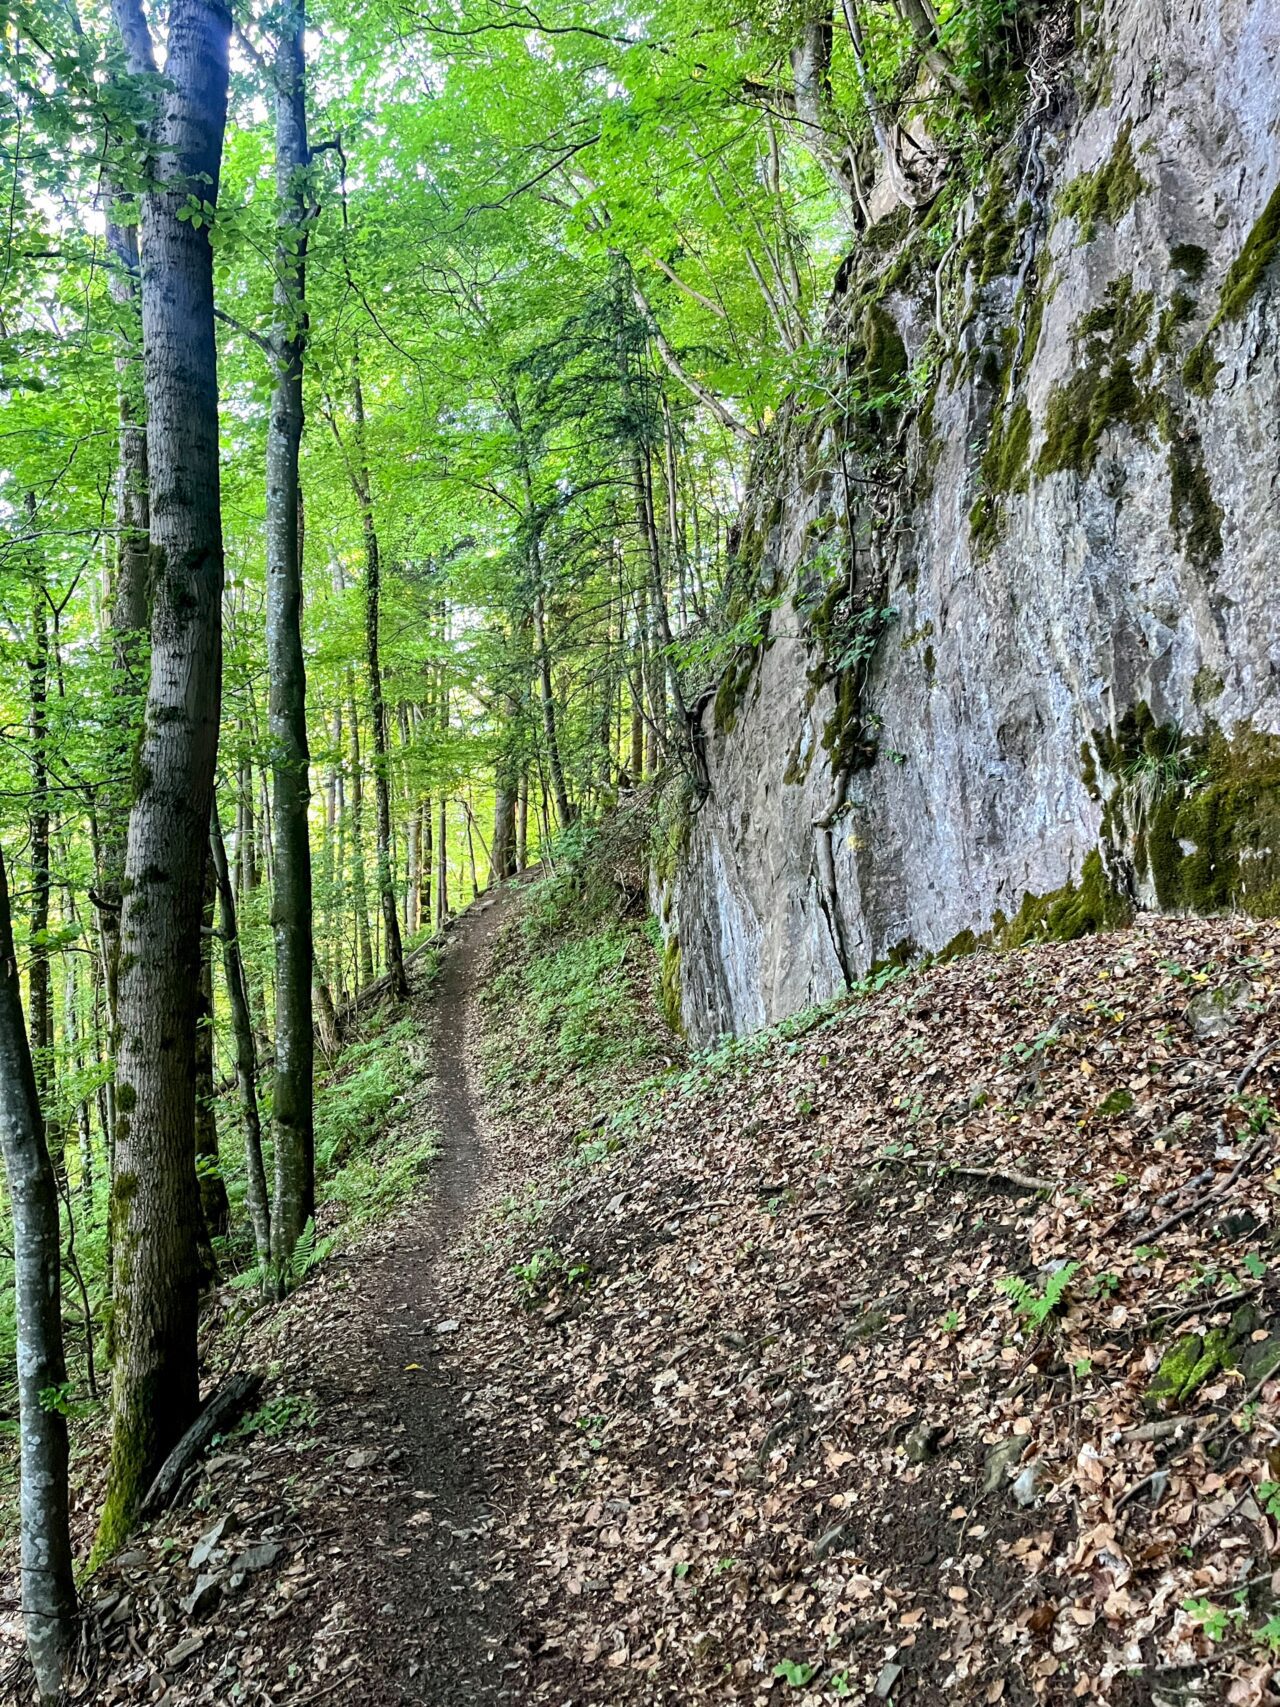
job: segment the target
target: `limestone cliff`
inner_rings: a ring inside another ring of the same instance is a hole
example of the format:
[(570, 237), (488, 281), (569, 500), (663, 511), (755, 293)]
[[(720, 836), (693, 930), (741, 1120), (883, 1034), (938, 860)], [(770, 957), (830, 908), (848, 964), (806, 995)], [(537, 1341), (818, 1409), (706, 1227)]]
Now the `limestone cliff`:
[(736, 600), (764, 610), (764, 643), (738, 651), (702, 715), (712, 793), (695, 815), (665, 904), (674, 957), (679, 944), (684, 1025), (696, 1040), (760, 1025), (829, 995), (884, 960), (1039, 934), (1073, 935), (1143, 908), (1275, 911), (1280, 907), (1280, 502), (1280, 11), (1268, 0), (1110, 0), (1084, 9), (982, 184), (947, 188), (929, 208), (891, 213), (865, 233), (839, 287), (827, 336), (836, 351), (828, 385), (794, 401), (760, 451), (737, 549)]

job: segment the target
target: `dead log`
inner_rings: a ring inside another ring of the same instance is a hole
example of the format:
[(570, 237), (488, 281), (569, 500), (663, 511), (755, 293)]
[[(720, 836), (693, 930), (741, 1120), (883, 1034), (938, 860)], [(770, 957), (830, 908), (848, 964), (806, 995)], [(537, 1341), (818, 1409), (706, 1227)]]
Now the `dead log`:
[(256, 1396), (263, 1384), (263, 1376), (254, 1373), (242, 1372), (228, 1377), (214, 1392), (195, 1420), (165, 1460), (149, 1489), (139, 1510), (139, 1519), (146, 1519), (168, 1508), (173, 1502), (189, 1469), (195, 1464), (216, 1436), (233, 1424)]

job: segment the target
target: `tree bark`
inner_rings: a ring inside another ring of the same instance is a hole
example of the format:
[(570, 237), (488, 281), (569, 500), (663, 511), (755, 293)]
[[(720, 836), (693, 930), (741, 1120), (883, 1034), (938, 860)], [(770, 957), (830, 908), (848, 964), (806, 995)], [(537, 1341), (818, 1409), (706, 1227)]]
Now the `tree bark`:
[(528, 843), (528, 826), (529, 782), (527, 768), (522, 768), (520, 773), (516, 820), (516, 844), (515, 853), (516, 871), (523, 872), (527, 867)]
[(353, 676), (348, 673), (349, 709), (352, 746), (352, 900), (355, 916), (358, 987), (365, 987), (373, 982), (374, 972), (370, 934), (364, 849), (363, 778), (358, 715)]
[(210, 850), (219, 903), (219, 919), (224, 977), (231, 1014), (235, 1051), (235, 1068), (245, 1129), (246, 1193), (260, 1269), (266, 1274), (271, 1260), (270, 1211), (261, 1142), (261, 1123), (257, 1095), (256, 1072), (257, 1065), (253, 1023), (237, 927), (236, 906), (225, 846), (215, 801), (211, 815)]
[[(215, 206), (226, 114), (230, 17), (218, 0), (174, 0), (168, 15), (164, 84), (154, 98), (152, 185), (142, 200), (141, 288), (153, 585), (150, 677), (129, 828), (121, 918), (118, 1002), (116, 1174), (112, 1190), (114, 1269), (112, 1454), (97, 1550), (109, 1553), (128, 1533), (144, 1489), (198, 1410), (197, 1319), (200, 1209), (193, 1153), (195, 1028), (204, 861), (211, 807), (220, 709), (222, 556), (212, 253), (207, 219), (190, 218), (191, 197)], [(131, 72), (155, 88), (155, 64), (139, 0), (112, 0)]]
[(391, 858), (391, 820), (387, 730), (380, 655), (381, 560), (366, 450), (366, 421), (357, 350), (352, 391), (358, 459), (350, 471), (360, 511), (365, 555), (365, 632), (374, 754), (375, 818), (377, 873), (384, 938), (385, 968), (395, 1000), (406, 1000), (408, 995)]
[[(215, 1097), (212, 956), (213, 925), (216, 902), (216, 880), (210, 855), (205, 860), (204, 902), (198, 994), (195, 1063), (195, 1155), (204, 1228), (209, 1238), (226, 1236), (230, 1221), (229, 1199), (220, 1168)], [(211, 1248), (207, 1255), (208, 1279), (216, 1279), (216, 1268)]]
[(57, 1186), (45, 1139), (33, 1065), (25, 1030), (4, 863), (0, 855), (0, 1139), (9, 1185), (13, 1231), (20, 1432), (20, 1512), (21, 1596), (28, 1647), (41, 1697), (51, 1702), (59, 1696), (65, 1664), (75, 1639), (76, 1603), (69, 1524), (67, 1423), (64, 1410), (44, 1402), (42, 1395), (63, 1389), (66, 1379), (60, 1300), (60, 1234)]
[(435, 920), (437, 929), (442, 928), (450, 915), (448, 890), (447, 802), (442, 794), (439, 804), (437, 843), (437, 894)]
[(26, 494), (26, 514), (32, 533), (32, 633), (28, 669), (31, 781), (28, 826), (31, 873), (28, 982), (30, 1044), (46, 1140), (57, 1177), (62, 1178), (65, 1170), (64, 1137), (57, 1115), (54, 1052), (54, 1013), (49, 936), (52, 886), (48, 708), (50, 651), (47, 596), (35, 538), (36, 508), (34, 493)]
[[(139, 720), (143, 694), (150, 577), (150, 528), (147, 445), (138, 360), (127, 355), (117, 358), (118, 436), (116, 503), (117, 553), (109, 613), (113, 712), (111, 782), (100, 792), (98, 809), (102, 828), (98, 873), (99, 915), (107, 1009), (113, 1031), (117, 1020), (119, 929), (131, 788), (125, 776)], [(108, 286), (113, 302), (132, 316), (138, 316), (140, 267), (136, 227), (116, 224), (108, 214), (107, 241), (116, 262), (109, 275)], [(114, 1081), (108, 1081), (108, 1101), (114, 1116)]]
[(276, 372), (267, 443), (267, 621), (274, 869), (272, 924), (275, 955), (275, 1062), (273, 1100), (274, 1163), (273, 1254), (278, 1272), (284, 1275), (296, 1242), (315, 1209), (313, 1082), (313, 903), (308, 811), (310, 799), (305, 667), (301, 630), (302, 584), (299, 459), (304, 420), (303, 373), (306, 334), (305, 269), (309, 216), (304, 177), (310, 161), (306, 119), (305, 0), (288, 0), (280, 17), (275, 66), (277, 225), (275, 323), (270, 341), (275, 354)]

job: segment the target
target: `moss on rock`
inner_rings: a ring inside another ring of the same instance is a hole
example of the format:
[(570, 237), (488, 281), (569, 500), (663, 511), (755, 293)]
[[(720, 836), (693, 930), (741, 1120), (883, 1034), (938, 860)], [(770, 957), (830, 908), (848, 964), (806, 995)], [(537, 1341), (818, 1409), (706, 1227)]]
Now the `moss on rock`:
[(1278, 186), (1251, 231), (1241, 251), (1229, 268), (1223, 284), (1214, 325), (1230, 320), (1238, 320), (1243, 316), (1266, 271), (1280, 252), (1280, 186)]
[(1082, 936), (1129, 923), (1133, 915), (1132, 902), (1117, 890), (1106, 873), (1100, 851), (1094, 848), (1084, 859), (1078, 883), (1069, 882), (1060, 889), (1043, 896), (1026, 895), (1016, 917), (997, 932), (997, 939), (1001, 947), (1014, 948), (1040, 941), (1072, 941)]
[(1198, 433), (1193, 432), (1171, 438), (1168, 456), (1171, 496), (1170, 522), (1176, 539), (1192, 563), (1203, 570), (1222, 556), (1223, 544), (1221, 526), (1225, 512), (1214, 500)]
[(1103, 434), (1114, 425), (1124, 423), (1137, 430), (1154, 423), (1159, 413), (1158, 398), (1139, 384), (1139, 352), (1150, 335), (1154, 308), (1153, 293), (1135, 291), (1131, 277), (1126, 274), (1109, 285), (1101, 303), (1078, 320), (1073, 332), (1081, 349), (1082, 365), (1070, 379), (1054, 388), (1049, 398), (1035, 471), (1040, 477), (1069, 468), (1082, 476), (1092, 470)]
[(1099, 222), (1115, 226), (1148, 187), (1137, 168), (1132, 147), (1132, 123), (1127, 121), (1119, 134), (1110, 158), (1091, 172), (1082, 173), (1059, 193), (1056, 203), (1058, 212), (1077, 221), (1082, 239), (1087, 242), (1094, 238)]

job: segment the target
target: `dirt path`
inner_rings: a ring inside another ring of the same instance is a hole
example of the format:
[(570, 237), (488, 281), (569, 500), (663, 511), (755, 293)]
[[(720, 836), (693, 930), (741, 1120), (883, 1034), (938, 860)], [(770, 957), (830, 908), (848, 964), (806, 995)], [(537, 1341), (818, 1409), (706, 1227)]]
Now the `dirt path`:
[(428, 1024), (434, 1072), (427, 1096), (441, 1144), (420, 1215), (403, 1222), (384, 1256), (356, 1272), (353, 1304), (368, 1326), (372, 1359), (382, 1372), (372, 1434), (397, 1442), (390, 1454), (400, 1493), (386, 1504), (387, 1522), (362, 1588), (370, 1623), (358, 1636), (363, 1682), (351, 1698), (362, 1705), (430, 1702), (432, 1707), (520, 1701), (522, 1668), (501, 1652), (513, 1632), (508, 1583), (494, 1579), (488, 1547), (500, 1495), (502, 1466), (488, 1464), (474, 1451), (460, 1405), (460, 1375), (449, 1356), (455, 1325), (443, 1318), (441, 1278), (484, 1199), (484, 1154), (468, 1060), (476, 989), (509, 897), (500, 895), (475, 905), (461, 918), (444, 951), (440, 976), (423, 1009)]

